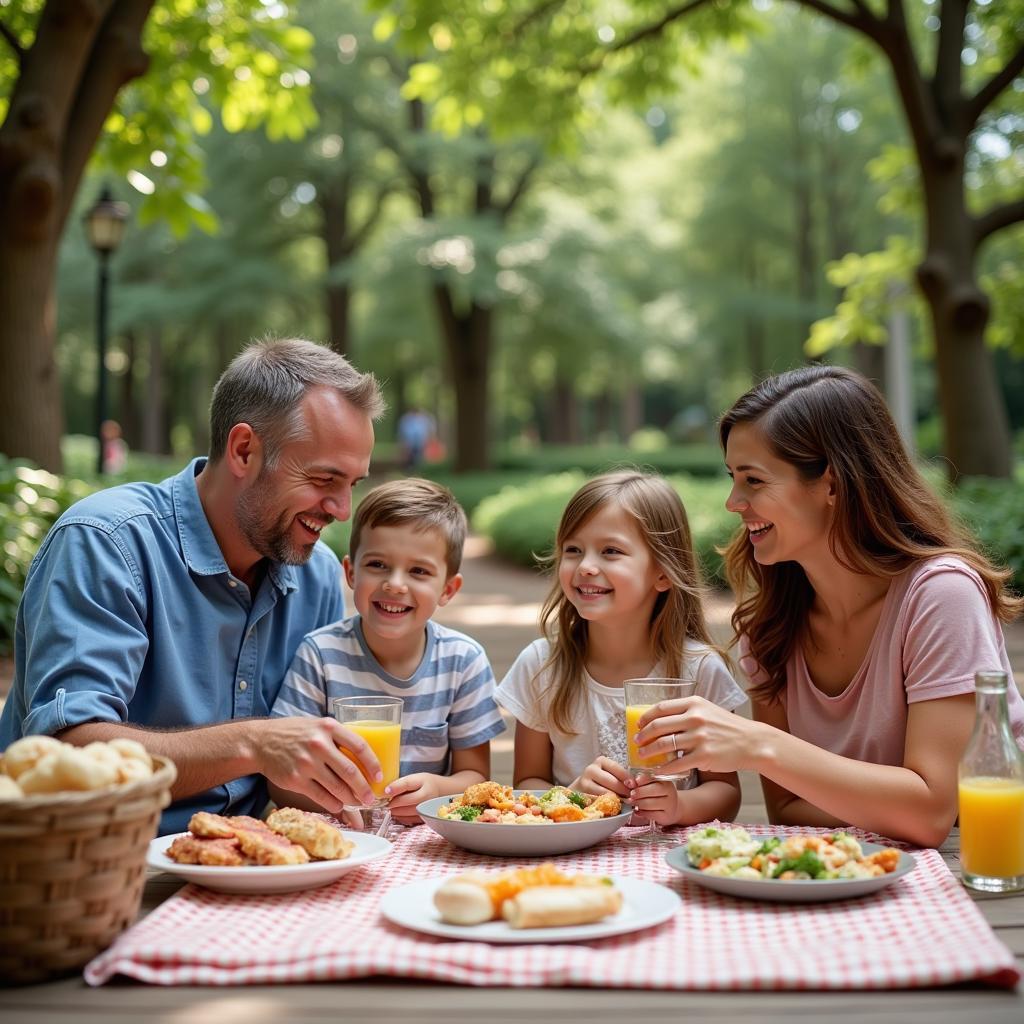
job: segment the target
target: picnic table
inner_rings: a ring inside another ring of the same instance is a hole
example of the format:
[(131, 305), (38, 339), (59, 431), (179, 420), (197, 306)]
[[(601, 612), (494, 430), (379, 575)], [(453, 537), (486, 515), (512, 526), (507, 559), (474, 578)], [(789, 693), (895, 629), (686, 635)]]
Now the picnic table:
[[(262, 985), (227, 988), (146, 986), (122, 979), (91, 989), (80, 976), (4, 992), (0, 997), (0, 1020), (47, 1024), (129, 1021), (235, 1024), (241, 1022), (366, 1019), (381, 1024), (400, 1020), (442, 1024), (485, 1020), (491, 1024), (532, 1018), (572, 1022), (677, 1021), (688, 1016), (725, 1022), (780, 1020), (862, 1021), (869, 1015), (902, 1022), (1024, 1021), (1024, 985), (1014, 991), (976, 986), (928, 989), (864, 991), (701, 992), (587, 988), (496, 988), (424, 983), (393, 979), (321, 984)], [(1024, 893), (1002, 896), (971, 894), (986, 920), (1015, 956), (1018, 968), (1024, 972)], [(185, 884), (168, 874), (150, 872), (139, 917), (147, 916)], [(954, 875), (959, 875), (958, 836), (954, 831), (940, 851)]]

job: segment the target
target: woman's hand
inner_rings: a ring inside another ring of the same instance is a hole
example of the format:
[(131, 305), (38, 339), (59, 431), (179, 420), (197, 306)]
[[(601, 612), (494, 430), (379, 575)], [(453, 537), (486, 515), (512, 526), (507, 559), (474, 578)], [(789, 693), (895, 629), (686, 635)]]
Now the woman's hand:
[(589, 765), (579, 777), (575, 779), (569, 788), (583, 792), (600, 795), (605, 792), (611, 792), (623, 798), (629, 797), (628, 783), (632, 780), (629, 772), (616, 762), (602, 755)]
[(676, 758), (657, 769), (668, 774), (680, 774), (692, 769), (704, 772), (727, 773), (745, 769), (755, 769), (764, 726), (725, 710), (701, 697), (689, 697), (657, 703), (639, 719), (641, 728), (637, 736), (640, 757), (646, 757), (676, 753)]

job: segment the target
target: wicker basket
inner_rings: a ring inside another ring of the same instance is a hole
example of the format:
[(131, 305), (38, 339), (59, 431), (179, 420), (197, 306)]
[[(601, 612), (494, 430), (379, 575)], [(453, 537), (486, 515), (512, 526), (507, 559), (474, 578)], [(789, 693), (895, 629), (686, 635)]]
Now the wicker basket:
[(136, 920), (141, 899), (148, 845), (156, 834), (161, 810), (170, 802), (170, 787), (177, 775), (173, 762), (156, 756), (151, 778), (100, 791), (51, 794), (0, 801), (0, 980), (9, 984), (37, 981), (80, 968)]

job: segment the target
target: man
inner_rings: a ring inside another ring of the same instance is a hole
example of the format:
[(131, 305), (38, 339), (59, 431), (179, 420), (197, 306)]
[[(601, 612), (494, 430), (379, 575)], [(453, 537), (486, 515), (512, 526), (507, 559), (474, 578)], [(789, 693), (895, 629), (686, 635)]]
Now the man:
[(307, 632), (343, 617), (340, 563), (317, 536), (330, 521), (350, 518), (352, 489), (367, 473), (374, 439), (372, 422), (385, 408), (377, 383), (334, 352), (304, 340), (252, 344), (235, 359), (218, 382), (211, 402), (211, 452), (161, 484), (126, 484), (98, 493), (75, 504), (56, 522), (32, 563), (17, 616), (14, 683), (0, 720), (0, 750), (24, 734), (49, 734), (78, 745), (128, 735), (175, 762), (179, 774), (160, 831), (182, 831), (195, 810), (258, 815), (267, 801), (267, 785), (306, 795), (328, 809), (373, 802), (360, 766), (338, 749), (345, 747), (373, 779), (380, 766), (366, 743), (332, 719), (269, 719), (269, 713), (298, 644)]
[(397, 432), (400, 445), (403, 469), (408, 473), (415, 473), (424, 457), (427, 445), (434, 436), (435, 426), (433, 417), (417, 406), (412, 406), (400, 417), (397, 426)]

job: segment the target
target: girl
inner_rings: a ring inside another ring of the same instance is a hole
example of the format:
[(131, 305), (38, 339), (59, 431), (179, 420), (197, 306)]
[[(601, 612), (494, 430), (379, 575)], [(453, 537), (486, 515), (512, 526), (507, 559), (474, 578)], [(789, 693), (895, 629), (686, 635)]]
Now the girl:
[(554, 557), (555, 579), (540, 616), (544, 636), (522, 652), (497, 690), (496, 700), (517, 718), (514, 759), (515, 786), (543, 790), (556, 783), (589, 792), (611, 791), (630, 800), (643, 816), (663, 826), (734, 818), (740, 803), (739, 781), (734, 771), (693, 773), (690, 789), (678, 791), (673, 783), (654, 781), (638, 786), (626, 768), (623, 681), (628, 678), (693, 676), (707, 700), (729, 711), (745, 699), (710, 640), (701, 607), (701, 585), (685, 510), (676, 492), (660, 477), (627, 470), (590, 479), (570, 500), (558, 527)]
[[(685, 751), (674, 763), (679, 770), (728, 771), (747, 768), (759, 771), (772, 823), (831, 826), (847, 823), (923, 846), (938, 846), (946, 837), (957, 813), (957, 765), (974, 723), (973, 673), (986, 668), (1011, 672), (1000, 624), (1020, 614), (1022, 602), (1003, 589), (1008, 573), (994, 568), (953, 521), (909, 459), (879, 391), (864, 378), (848, 369), (815, 365), (764, 380), (736, 402), (720, 423), (720, 436), (733, 486), (726, 506), (742, 518), (742, 527), (726, 553), (728, 572), (739, 602), (732, 619), (750, 681), (755, 721), (740, 720), (697, 698), (667, 702), (641, 718), (644, 752)], [(1024, 746), (1024, 705), (1010, 675), (1010, 718), (1018, 743)]]

